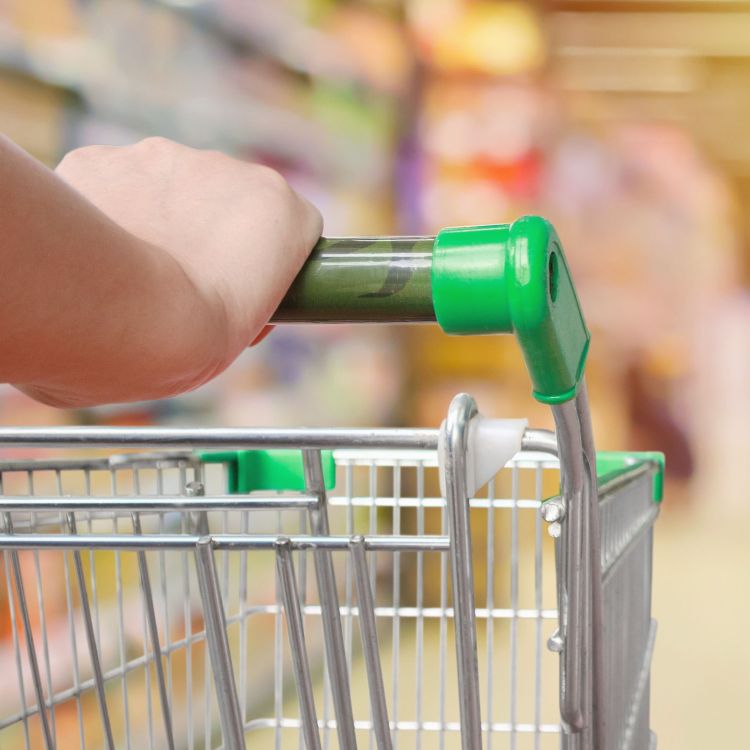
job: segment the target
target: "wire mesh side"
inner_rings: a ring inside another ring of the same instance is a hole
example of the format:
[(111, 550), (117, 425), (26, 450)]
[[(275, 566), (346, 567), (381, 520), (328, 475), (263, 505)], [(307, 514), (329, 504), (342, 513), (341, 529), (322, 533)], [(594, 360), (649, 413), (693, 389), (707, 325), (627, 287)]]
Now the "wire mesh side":
[(601, 517), (603, 594), (604, 602), (604, 654), (607, 679), (605, 687), (607, 726), (607, 747), (628, 750), (651, 746), (649, 716), (650, 667), (655, 637), (655, 623), (651, 617), (651, 593), (653, 526), (660, 507), (653, 501), (651, 473), (646, 466), (629, 477), (604, 488), (600, 500)]
[[(118, 746), (211, 748), (221, 744), (212, 668), (206, 647), (205, 610), (192, 553), (157, 548), (165, 534), (310, 534), (308, 511), (219, 512), (206, 513), (15, 512), (5, 519), (5, 533), (153, 535), (155, 548), (136, 552), (4, 551), (6, 645), (0, 657), (15, 680), (14, 699), (3, 698), (0, 740), (13, 746), (42, 747), (48, 731), (57, 747), (107, 747), (109, 733)], [(556, 622), (549, 539), (541, 533), (538, 507), (558, 482), (553, 461), (522, 455), (494, 479), (485, 495), (470, 500), (485, 741), (488, 747), (553, 747), (558, 732), (554, 662), (542, 647)], [(392, 742), (427, 747), (457, 747), (458, 727), (452, 597), (445, 555), (393, 550), (362, 555), (372, 595), (372, 622), (365, 622), (360, 611), (361, 576), (351, 554), (333, 554), (345, 665), (349, 677), (358, 745), (382, 738), (385, 715)], [(607, 670), (608, 746), (634, 748), (650, 741), (648, 707), (650, 655), (655, 634), (650, 618), (651, 528), (658, 509), (650, 500), (650, 477), (644, 472), (602, 492), (602, 552)], [(255, 730), (255, 745), (296, 746), (304, 720), (299, 710), (283, 590), (276, 581), (277, 553), (225, 549), (214, 551), (216, 587), (223, 610), (239, 705), (239, 734)], [(447, 525), (433, 453), (373, 454), (338, 452), (339, 491), (330, 498), (328, 533), (345, 537), (446, 534)], [(202, 477), (199, 467), (187, 463), (165, 467), (22, 469), (2, 472), (6, 494), (189, 495)], [(322, 747), (339, 746), (337, 714), (325, 650), (322, 605), (312, 552), (294, 549), (289, 556), (295, 578)], [(370, 645), (377, 645), (381, 676), (379, 712), (374, 707), (363, 626), (370, 628)], [(92, 667), (101, 660), (101, 676)]]
[[(101, 660), (112, 733), (118, 747), (218, 747), (222, 741), (205, 631), (203, 609), (193, 553), (153, 548), (142, 552), (82, 552), (93, 627)], [(553, 461), (526, 455), (497, 477), (486, 494), (471, 501), (471, 522), (474, 541), (484, 730), (488, 747), (556, 747), (556, 666), (541, 647), (556, 619), (550, 543), (540, 530), (537, 508), (557, 480)], [(373, 617), (382, 674), (382, 699), (394, 746), (458, 747), (458, 720), (450, 578), (445, 554), (369, 551), (364, 559), (373, 597)], [(298, 747), (302, 725), (284, 607), (272, 552), (216, 550), (214, 555), (243, 728), (256, 747)], [(32, 623), (48, 717), (58, 747), (102, 747), (104, 736), (71, 551), (19, 552), (26, 592), (39, 590)], [(344, 536), (448, 533), (434, 453), (337, 452), (338, 490), (329, 500), (330, 533)], [(189, 495), (188, 487), (201, 479), (208, 491), (220, 492), (224, 479), (214, 466), (198, 477), (195, 465), (150, 465), (146, 460), (137, 467), (93, 463), (87, 468), (6, 472), (7, 495)], [(130, 535), (139, 523), (143, 534), (221, 533), (295, 535), (310, 533), (307, 510), (193, 513), (167, 512), (130, 514), (80, 511), (75, 514), (76, 534)], [(354, 555), (337, 551), (333, 556), (358, 745), (364, 747), (382, 733), (382, 713), (373, 712)], [(319, 592), (311, 552), (303, 549), (291, 553), (305, 635), (322, 747), (338, 747), (336, 714), (326, 664)], [(2, 656), (24, 686), (13, 685), (17, 704), (1, 703), (0, 745), (44, 747), (16, 597), (3, 604), (13, 634)], [(43, 512), (14, 512), (17, 533), (58, 533), (70, 530), (67, 517)], [(155, 629), (144, 596), (142, 559), (149, 582)]]
[[(15, 659), (15, 681), (5, 681), (0, 696), (0, 746), (17, 747), (176, 747), (172, 708), (185, 700), (186, 691), (177, 688), (182, 663), (196, 647), (200, 651), (205, 636), (196, 592), (194, 567), (183, 565), (183, 554), (154, 551), (136, 553), (93, 551), (4, 551), (6, 584), (0, 611), (13, 630), (12, 640), (17, 649), (31, 634), (38, 654), (44, 707), (40, 710), (29, 660)], [(180, 495), (196, 476), (196, 464), (191, 460), (114, 468), (107, 460), (82, 461), (38, 462), (6, 462), (2, 467), (3, 493), (16, 497), (57, 496), (110, 497), (141, 494)], [(112, 535), (146, 533), (158, 536), (167, 530), (187, 532), (190, 520), (180, 514), (153, 513), (140, 515), (105, 512), (60, 513), (19, 511), (4, 514), (14, 519), (11, 528), (6, 521), (5, 530), (23, 534)], [(21, 588), (28, 602), (30, 629), (21, 626), (18, 584), (11, 585), (13, 557), (19, 560)], [(190, 698), (205, 688), (205, 681), (191, 680)], [(5, 646), (0, 651), (0, 665), (12, 662), (12, 652)], [(42, 730), (45, 716), (50, 726), (50, 737), (45, 739)], [(179, 741), (183, 743), (185, 732), (178, 728)]]
[[(483, 729), (488, 747), (556, 748), (560, 729), (557, 711), (557, 665), (543, 646), (556, 623), (554, 570), (552, 566), (553, 541), (543, 534), (538, 512), (541, 499), (554, 491), (559, 480), (556, 462), (545, 455), (520, 455), (480, 496), (470, 501), (473, 540)], [(398, 555), (378, 555), (378, 575), (373, 572), (389, 708), (394, 740), (410, 747), (459, 747), (452, 597), (447, 557), (402, 553)], [(367, 454), (361, 451), (340, 451), (335, 455), (343, 478), (330, 501), (333, 531), (361, 530), (370, 533), (448, 533), (444, 499), (440, 495), (436, 458), (433, 453)], [(356, 611), (345, 608), (344, 624), (357, 633)], [(358, 727), (370, 727), (360, 720)]]

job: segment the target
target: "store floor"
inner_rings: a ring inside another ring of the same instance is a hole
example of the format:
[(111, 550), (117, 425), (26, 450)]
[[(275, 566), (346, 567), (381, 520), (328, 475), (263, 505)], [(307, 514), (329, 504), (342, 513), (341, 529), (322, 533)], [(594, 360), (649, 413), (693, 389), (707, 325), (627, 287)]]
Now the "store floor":
[(750, 637), (747, 624), (750, 617), (750, 575), (746, 563), (750, 546), (746, 522), (738, 516), (713, 512), (709, 497), (702, 506), (684, 509), (667, 505), (657, 525), (655, 552), (654, 610), (659, 626), (652, 675), (652, 725), (659, 736), (659, 747), (668, 750), (704, 750), (709, 747), (736, 748), (750, 746), (750, 731), (747, 717), (750, 694)]

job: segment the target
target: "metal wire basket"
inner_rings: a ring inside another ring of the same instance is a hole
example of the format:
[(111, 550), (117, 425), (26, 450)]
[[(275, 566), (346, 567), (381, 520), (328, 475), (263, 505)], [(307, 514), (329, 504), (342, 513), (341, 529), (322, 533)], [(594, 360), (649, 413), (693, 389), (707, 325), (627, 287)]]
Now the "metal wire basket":
[[(553, 406), (558, 434), (482, 417), (469, 395), (457, 395), (440, 430), (322, 430), (74, 428), (0, 428), (0, 446), (53, 451), (44, 458), (21, 457), (0, 462), (0, 511), (5, 591), (0, 601), (1, 662), (7, 675), (0, 690), (0, 748), (119, 748), (392, 747), (647, 748), (654, 745), (648, 717), (649, 667), (655, 633), (650, 614), (652, 525), (657, 513), (661, 464), (654, 454), (600, 454), (598, 482), (585, 393), (578, 373), (573, 394)], [(385, 252), (384, 275), (396, 269), (424, 263), (424, 241), (336, 242), (336, 255)], [(306, 308), (321, 277), (325, 244), (314, 258), (318, 282), (304, 271), (276, 319), (314, 318)], [(410, 306), (403, 301), (368, 317), (402, 319)], [(322, 314), (328, 320), (355, 318), (352, 301)], [(364, 297), (364, 306), (395, 304), (387, 297)], [(543, 277), (548, 304), (554, 306), (554, 283)], [(544, 252), (543, 274), (557, 273)]]

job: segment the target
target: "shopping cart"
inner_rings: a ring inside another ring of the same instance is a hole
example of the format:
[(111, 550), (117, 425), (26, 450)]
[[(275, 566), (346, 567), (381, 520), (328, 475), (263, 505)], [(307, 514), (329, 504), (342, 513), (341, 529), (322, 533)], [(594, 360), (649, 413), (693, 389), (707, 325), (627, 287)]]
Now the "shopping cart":
[(649, 669), (655, 634), (650, 614), (652, 525), (658, 513), (663, 462), (659, 454), (595, 454), (582, 370), (589, 339), (558, 239), (545, 221), (528, 217), (510, 225), (443, 230), (436, 238), (323, 239), (276, 314), (275, 322), (437, 321), (448, 334), (516, 332), (539, 400), (551, 404), (557, 432), (529, 429), (524, 421), (483, 418), (470, 395), (456, 396), (440, 429), (0, 428), (0, 514), (4, 585), (1, 617), (0, 748), (186, 748), (307, 747), (542, 748), (637, 750), (656, 746), (649, 725)]

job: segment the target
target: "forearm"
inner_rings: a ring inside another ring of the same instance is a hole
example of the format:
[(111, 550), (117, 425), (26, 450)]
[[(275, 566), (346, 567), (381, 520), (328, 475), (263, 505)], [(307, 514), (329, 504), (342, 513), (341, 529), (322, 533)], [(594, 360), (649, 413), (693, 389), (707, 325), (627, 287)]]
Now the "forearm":
[[(221, 323), (215, 320), (215, 308), (195, 309), (200, 297), (174, 259), (126, 232), (63, 182), (4, 138), (0, 138), (0, 347), (0, 380), (20, 385), (45, 401), (71, 404), (77, 399), (69, 384), (85, 381), (87, 395), (82, 401), (124, 400), (143, 397), (141, 383), (117, 382), (120, 372), (131, 378), (124, 358), (132, 358), (134, 350), (141, 352), (143, 382), (160, 382), (165, 394), (182, 391), (206, 379), (206, 370), (221, 368)], [(204, 355), (213, 339), (217, 353), (214, 360)], [(190, 366), (191, 341), (201, 353)], [(191, 326), (191, 336), (175, 335), (180, 326)]]

